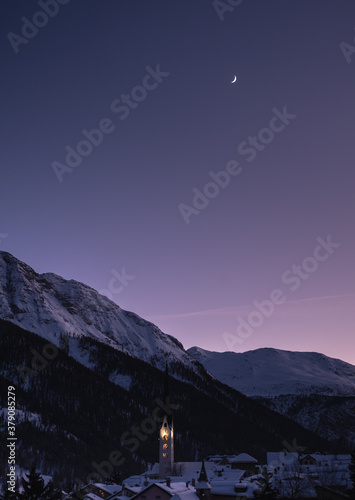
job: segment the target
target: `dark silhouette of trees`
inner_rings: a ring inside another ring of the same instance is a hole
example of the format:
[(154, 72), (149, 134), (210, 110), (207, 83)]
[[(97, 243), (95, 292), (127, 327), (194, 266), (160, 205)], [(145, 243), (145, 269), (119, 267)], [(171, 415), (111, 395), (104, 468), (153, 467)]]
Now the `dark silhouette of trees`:
[(19, 499), (24, 500), (60, 500), (61, 496), (61, 493), (53, 487), (53, 485), (50, 481), (46, 486), (41, 475), (36, 470), (36, 466), (34, 462), (31, 467), (30, 472), (26, 474), (27, 478), (22, 480), (22, 484), (23, 492), (19, 495)]
[(273, 487), (273, 483), (271, 477), (268, 473), (266, 468), (263, 468), (261, 475), (257, 481), (256, 482), (259, 488), (259, 491), (255, 493), (256, 498), (261, 499), (268, 499), (270, 500), (276, 498), (277, 490)]
[(350, 498), (353, 498), (351, 499), (355, 500), (355, 450), (353, 450), (353, 451), (351, 454), (351, 462), (349, 465), (350, 478), (352, 482), (352, 488), (350, 491)]

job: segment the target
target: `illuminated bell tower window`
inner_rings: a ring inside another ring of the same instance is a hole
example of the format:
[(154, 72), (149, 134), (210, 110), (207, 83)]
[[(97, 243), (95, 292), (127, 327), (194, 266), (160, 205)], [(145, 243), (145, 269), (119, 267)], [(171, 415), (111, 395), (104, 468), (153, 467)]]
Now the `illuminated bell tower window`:
[(167, 416), (165, 416), (160, 429), (160, 473), (161, 477), (165, 477), (170, 474), (173, 468), (173, 425), (169, 423)]

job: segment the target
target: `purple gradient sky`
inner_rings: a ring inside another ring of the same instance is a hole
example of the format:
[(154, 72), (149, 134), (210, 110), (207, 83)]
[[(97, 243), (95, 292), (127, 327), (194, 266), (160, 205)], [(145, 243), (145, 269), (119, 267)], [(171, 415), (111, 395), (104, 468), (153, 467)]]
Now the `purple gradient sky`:
[[(40, 272), (51, 272), (86, 283), (99, 291), (109, 288), (113, 270), (135, 276), (122, 291), (111, 296), (119, 305), (155, 322), (165, 332), (176, 336), (186, 348), (195, 345), (218, 351), (229, 350), (223, 333), (237, 337), (238, 316), (246, 318), (254, 308), (253, 301), (267, 299), (275, 288), (281, 289), (287, 300), (247, 338), (235, 342), (232, 350), (243, 351), (266, 346), (292, 350), (319, 351), (355, 364), (354, 174), (355, 58), (348, 64), (339, 46), (343, 41), (354, 45), (355, 3), (343, 0), (302, 0), (244, 1), (220, 21), (211, 0), (129, 0), (71, 0), (15, 54), (7, 37), (8, 32), (21, 33), (23, 15), (30, 19), (40, 9), (36, 1), (21, 0), (4, 2), (1, 7), (2, 86), (1, 101), (3, 130), (1, 135), (0, 234), (0, 246)], [(103, 117), (111, 118), (116, 128), (60, 184), (50, 164), (54, 161), (64, 162), (66, 144), (74, 147), (83, 137), (80, 130), (95, 128)], [(198, 215), (193, 215), (188, 226), (177, 208), (180, 203), (192, 204), (193, 188), (203, 189), (210, 180), (209, 171), (222, 171), (231, 159), (237, 160), (243, 171)], [(122, 121), (110, 109), (111, 102), (141, 83), (148, 65), (157, 66), (171, 74)], [(269, 125), (274, 109), (286, 107), (296, 118), (251, 162), (237, 151), (240, 143)], [(295, 292), (282, 281), (282, 274), (314, 253), (318, 238), (329, 236), (340, 245)], [(229, 84), (234, 74), (239, 77), (236, 85)]]

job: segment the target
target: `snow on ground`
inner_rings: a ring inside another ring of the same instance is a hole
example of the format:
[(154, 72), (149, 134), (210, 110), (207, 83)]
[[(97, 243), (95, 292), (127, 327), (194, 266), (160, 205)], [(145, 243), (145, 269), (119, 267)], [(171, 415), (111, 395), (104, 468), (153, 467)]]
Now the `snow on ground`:
[[(15, 418), (15, 425), (17, 426), (24, 422), (28, 422), (41, 430), (53, 431), (56, 430), (56, 426), (54, 425), (49, 426), (44, 424), (40, 415), (37, 413), (16, 409)], [(0, 408), (0, 416), (4, 416), (6, 422), (8, 413), (8, 408)], [(77, 437), (70, 433), (65, 432), (66, 436), (73, 439), (77, 440)]]

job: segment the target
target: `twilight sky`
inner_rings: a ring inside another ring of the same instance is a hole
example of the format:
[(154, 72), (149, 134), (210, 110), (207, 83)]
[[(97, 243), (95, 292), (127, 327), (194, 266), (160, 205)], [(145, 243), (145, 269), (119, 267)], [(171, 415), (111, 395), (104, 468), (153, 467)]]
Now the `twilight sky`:
[(80, 280), (112, 298), (120, 307), (136, 312), (179, 339), (186, 349), (194, 344), (215, 351), (245, 351), (261, 347), (320, 352), (355, 364), (354, 338), (355, 324), (354, 226), (355, 3), (344, 0), (183, 0), (42, 0), (8, 0), (1, 3), (2, 108), (0, 210), (0, 247), (41, 272), (54, 272), (68, 279)]

